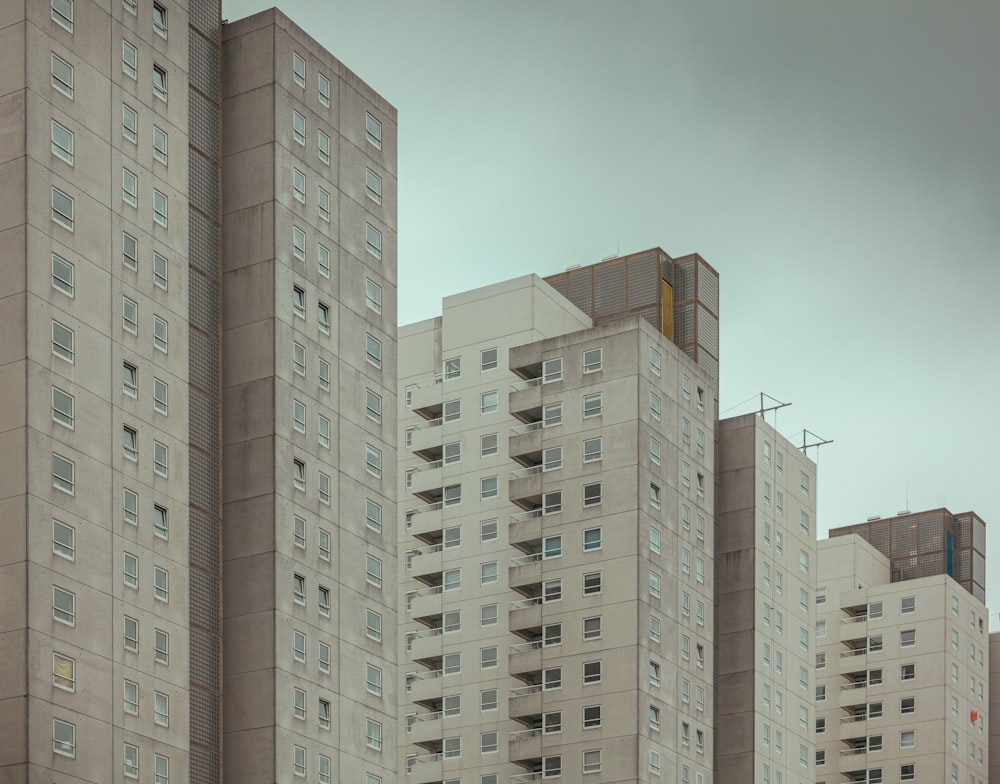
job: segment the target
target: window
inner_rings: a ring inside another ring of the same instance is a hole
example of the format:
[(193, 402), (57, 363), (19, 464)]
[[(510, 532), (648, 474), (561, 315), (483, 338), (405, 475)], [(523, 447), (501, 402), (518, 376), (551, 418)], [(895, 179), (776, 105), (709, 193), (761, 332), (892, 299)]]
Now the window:
[(366, 192), (369, 198), (377, 204), (382, 204), (382, 178), (370, 169), (366, 168), (365, 172), (366, 178)]
[(75, 221), (74, 214), (75, 204), (74, 199), (67, 194), (57, 188), (52, 187), (51, 194), (51, 220), (70, 231), (74, 231)]
[(75, 625), (75, 594), (71, 592), (55, 586), (53, 586), (53, 619), (72, 626)]
[(371, 639), (380, 642), (382, 638), (382, 618), (380, 614), (370, 609), (366, 611), (366, 636)]
[(51, 15), (53, 20), (70, 32), (73, 30), (73, 0), (52, 0), (51, 5)]
[(800, 570), (805, 573), (809, 573), (809, 556), (807, 552), (803, 550), (800, 550), (799, 558)]
[(301, 145), (305, 146), (306, 130), (306, 121), (304, 116), (294, 109), (292, 112), (293, 118), (292, 126), (293, 132), (293, 138), (295, 142)]
[(137, 65), (138, 55), (136, 47), (126, 40), (122, 40), (122, 68), (125, 75), (133, 79), (137, 79)]
[(169, 573), (164, 569), (160, 567), (154, 567), (154, 595), (156, 599), (164, 602), (168, 601), (169, 591)]
[(558, 777), (562, 775), (562, 756), (546, 756), (542, 758), (542, 778)]
[(458, 758), (461, 756), (461, 738), (459, 737), (443, 738), (443, 756), (445, 759)]
[(602, 415), (603, 401), (603, 397), (602, 393), (586, 394), (583, 399), (583, 414), (584, 418)]
[(916, 630), (905, 630), (900, 632), (900, 647), (913, 647), (916, 643)]
[(915, 731), (910, 730), (900, 732), (900, 748), (911, 748), (915, 746)]
[(123, 640), (123, 644), (125, 651), (138, 652), (138, 621), (128, 616), (124, 616)]
[(495, 390), (481, 393), (481, 413), (484, 414), (495, 413), (498, 409), (498, 392)]
[(483, 563), (480, 565), (481, 577), (481, 584), (484, 585), (494, 583), (496, 583), (498, 579), (498, 564), (495, 560), (491, 562)]
[(900, 767), (900, 776), (899, 774), (900, 781), (911, 781), (915, 780), (915, 765), (911, 763), (907, 764), (902, 764)]
[(562, 357), (544, 360), (542, 364), (542, 384), (549, 383), (561, 380), (563, 376), (563, 369)]
[(161, 692), (154, 692), (154, 720), (156, 724), (163, 726), (169, 726), (169, 696)]
[(562, 578), (554, 579), (543, 581), (542, 586), (542, 603), (549, 603), (562, 600)]
[(382, 473), (382, 454), (380, 450), (366, 443), (366, 471), (370, 474), (376, 477), (381, 477)]
[(589, 439), (583, 441), (583, 462), (589, 462), (598, 461), (602, 459), (602, 437), (598, 437)]
[[(562, 495), (561, 491), (552, 491), (554, 492), (544, 493), (542, 497), (543, 502), (542, 504), (543, 514), (545, 515), (558, 513), (562, 511)], [(561, 537), (555, 537), (557, 538), (561, 540)]]
[(155, 97), (163, 101), (167, 101), (167, 74), (164, 68), (154, 63), (153, 68), (153, 92)]
[(75, 493), (75, 464), (71, 461), (53, 452), (52, 459), (52, 464), (53, 486), (57, 489), (72, 495)]
[(586, 507), (598, 505), (602, 503), (602, 483), (598, 482), (584, 485), (583, 490), (583, 506)]
[(492, 753), (496, 753), (498, 749), (498, 731), (489, 731), (481, 733), (480, 745), (482, 754)]
[(659, 775), (661, 770), (660, 752), (651, 749), (649, 752), (649, 770), (651, 774)]
[(382, 584), (382, 564), (381, 560), (374, 556), (370, 555), (366, 555), (366, 581), (373, 586), (381, 588)]
[(498, 522), (495, 518), (490, 520), (485, 520), (480, 522), (480, 532), (481, 542), (494, 541), (498, 539)]
[(370, 279), (366, 279), (366, 306), (375, 313), (381, 313), (382, 309), (382, 287)]
[(52, 52), (51, 57), (51, 83), (54, 88), (68, 97), (72, 99), (74, 91), (74, 71), (73, 66)]
[(318, 607), (320, 615), (328, 616), (330, 615), (331, 603), (331, 593), (329, 588), (325, 586), (318, 586)]
[(325, 416), (320, 414), (317, 418), (317, 424), (318, 442), (321, 447), (330, 448), (331, 442), (331, 420)]
[[(329, 78), (322, 74), (317, 74), (317, 80), (318, 94), (320, 102), (323, 106), (330, 107), (331, 84)], [(302, 83), (300, 86), (304, 86), (305, 72), (305, 65), (303, 60), (301, 71)]]
[(649, 592), (652, 597), (656, 598), (660, 598), (661, 592), (661, 579), (659, 574), (654, 571), (649, 571)]
[(322, 163), (326, 164), (330, 164), (330, 153), (331, 147), (329, 135), (321, 130), (317, 130), (317, 154)]
[[(304, 262), (306, 254), (305, 250), (306, 246), (306, 238), (305, 233), (299, 226), (293, 226), (293, 257)], [(304, 199), (304, 179), (302, 184), (303, 190), (303, 201)]]
[(319, 671), (325, 673), (330, 673), (331, 667), (331, 649), (328, 643), (320, 642), (318, 645), (318, 649)]
[(131, 587), (138, 587), (138, 557), (126, 551), (123, 555), (123, 577), (125, 585)]
[(137, 779), (139, 774), (139, 748), (133, 744), (125, 743), (123, 747), (123, 752), (124, 774), (125, 778)]
[(915, 713), (915, 697), (907, 697), (905, 698), (901, 698), (900, 703), (900, 714), (903, 715)]
[(589, 618), (584, 618), (583, 623), (583, 640), (589, 640), (600, 639), (602, 636), (602, 616), (596, 616)]
[(443, 506), (447, 507), (460, 505), (461, 501), (461, 484), (446, 486), (443, 491)]
[[(481, 669), (486, 669), (493, 668), (498, 666), (498, 650), (496, 646), (491, 646), (482, 648), (480, 654), (480, 663)], [(460, 664), (456, 664), (457, 669), (456, 672), (460, 669)], [(452, 656), (457, 656), (460, 654), (452, 654)]]
[(483, 605), (480, 609), (480, 621), (481, 627), (492, 626), (497, 625), (498, 621), (498, 605), (494, 603), (495, 604)]
[(584, 351), (583, 356), (583, 365), (585, 374), (600, 371), (602, 368), (602, 348), (597, 348)]
[(72, 166), (74, 162), (74, 133), (54, 120), (51, 120), (51, 149), (53, 154), (65, 162)]
[(901, 613), (905, 614), (915, 612), (915, 597), (911, 596), (909, 597), (903, 597), (901, 600)]
[(123, 311), (123, 328), (130, 333), (136, 334), (138, 329), (138, 304), (128, 297), (123, 296), (123, 301), (122, 305)]
[(879, 601), (869, 603), (867, 615), (869, 619), (877, 619), (883, 617), (883, 602)]
[(321, 187), (318, 187), (317, 194), (317, 200), (319, 217), (326, 222), (331, 221), (331, 197), (329, 192)]
[(602, 591), (602, 572), (584, 573), (583, 580), (583, 595), (599, 595)]
[(382, 364), (382, 342), (370, 334), (366, 334), (366, 356), (367, 362), (377, 368), (381, 368)]
[(125, 712), (133, 716), (139, 716), (139, 684), (134, 681), (126, 679), (124, 685), (124, 708)]
[(75, 692), (75, 660), (62, 654), (53, 652), (52, 665), (53, 686), (69, 691)]
[(306, 182), (305, 174), (296, 168), (293, 168), (293, 196), (295, 200), (305, 205), (306, 200), (305, 196)]
[(293, 772), (295, 776), (304, 777), (307, 771), (306, 758), (306, 750), (303, 746), (293, 745)]
[(900, 670), (900, 681), (906, 681), (915, 679), (915, 664), (902, 664)]
[(543, 669), (542, 676), (542, 686), (544, 691), (560, 689), (562, 685), (562, 672), (561, 667)]
[(649, 486), (649, 497), (651, 506), (656, 509), (660, 509), (661, 505), (661, 496), (660, 487), (652, 482)]
[(649, 401), (650, 409), (650, 413), (653, 419), (657, 420), (657, 421), (661, 419), (661, 400), (659, 396), (651, 392)]
[[(157, 628), (154, 632), (154, 660), (159, 663), (167, 664), (169, 657), (169, 637), (168, 633)], [(126, 637), (127, 639), (128, 625), (126, 621)], [(138, 628), (136, 624), (136, 633)]]
[(76, 740), (75, 733), (76, 729), (75, 725), (58, 719), (54, 719), (52, 727), (53, 751), (57, 754), (69, 757), (74, 758), (76, 753)]
[(602, 750), (589, 750), (583, 752), (583, 773), (595, 773), (601, 771), (602, 763)]
[(366, 135), (368, 142), (378, 149), (381, 149), (382, 141), (382, 127), (381, 122), (370, 114), (366, 112)]
[(56, 387), (51, 387), (51, 401), (52, 417), (54, 421), (68, 428), (73, 429), (75, 421), (75, 401), (74, 397)]
[(661, 623), (659, 619), (651, 616), (649, 620), (649, 626), (650, 640), (653, 642), (660, 642), (661, 636)]
[(493, 433), (480, 436), (481, 452), (481, 458), (498, 454), (498, 434)]

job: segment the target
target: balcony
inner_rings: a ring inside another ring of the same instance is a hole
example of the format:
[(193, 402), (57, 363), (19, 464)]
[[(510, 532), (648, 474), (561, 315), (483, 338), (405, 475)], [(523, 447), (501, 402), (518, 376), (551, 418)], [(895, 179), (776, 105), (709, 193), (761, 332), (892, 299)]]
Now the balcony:
[(442, 654), (442, 628), (434, 628), (421, 631), (407, 633), (407, 655), (411, 661), (417, 661), (440, 658)]
[[(411, 549), (406, 552), (406, 570), (408, 575), (414, 578), (436, 583), (440, 582), (440, 573), (442, 569), (442, 544)], [(437, 577), (426, 579), (432, 575)]]
[(541, 772), (534, 772), (530, 773), (518, 774), (510, 776), (510, 784), (533, 784), (542, 780), (543, 777)]
[(511, 646), (508, 661), (508, 670), (511, 675), (517, 676), (540, 671), (542, 667), (542, 641), (532, 641)]
[(536, 421), (540, 419), (541, 405), (541, 384), (542, 380), (540, 377), (520, 381), (511, 384), (508, 402), (508, 409), (510, 414), (524, 421)]
[(442, 612), (442, 585), (409, 591), (406, 595), (406, 611), (411, 619), (427, 623), (441, 616)]
[(427, 670), (408, 673), (406, 679), (406, 691), (410, 700), (417, 704), (433, 700), (440, 700), (442, 695), (442, 685), (441, 678), (444, 670), (437, 669), (435, 670)]
[(405, 724), (407, 741), (418, 745), (429, 744), (439, 747), (443, 738), (442, 715), (441, 711), (432, 713), (419, 713), (406, 716)]
[(440, 460), (419, 466), (406, 472), (406, 489), (414, 495), (429, 503), (434, 503), (441, 500), (443, 492), (442, 462)]
[(405, 780), (413, 784), (433, 784), (443, 782), (443, 776), (442, 767), (443, 753), (431, 754), (406, 758), (406, 771)]
[(542, 553), (536, 553), (510, 559), (509, 563), (508, 586), (514, 590), (541, 583), (542, 565)]
[(513, 719), (524, 719), (530, 717), (540, 716), (542, 711), (542, 684), (520, 687), (511, 689), (509, 693), (509, 717)]
[(542, 532), (541, 519), (543, 510), (537, 509), (511, 515), (508, 530), (508, 543), (524, 552), (531, 554), (539, 552), (541, 548)]
[(407, 428), (404, 436), (407, 448), (415, 455), (429, 461), (434, 461), (441, 458), (443, 438), (440, 426), (443, 422), (442, 418), (438, 418)]
[(426, 419), (433, 419), (441, 416), (443, 388), (442, 384), (444, 376), (438, 375), (407, 388), (405, 392), (407, 405), (416, 414)]
[[(542, 599), (541, 596), (527, 599), (510, 602), (508, 625), (511, 632), (517, 633), (540, 628), (542, 620)], [(534, 637), (539, 635), (530, 635)]]
[(405, 528), (410, 535), (418, 538), (429, 537), (441, 538), (442, 524), (442, 503), (439, 502), (410, 508), (405, 511)]
[(519, 426), (511, 429), (508, 446), (508, 453), (511, 459), (515, 460), (523, 465), (536, 465), (541, 463), (542, 451), (542, 422), (536, 422), (531, 424)]
[(538, 728), (510, 732), (508, 747), (508, 756), (511, 761), (517, 761), (540, 758), (542, 753), (542, 730)]
[(508, 489), (508, 497), (510, 501), (525, 509), (533, 511), (541, 506), (542, 500), (542, 475), (541, 466), (533, 466), (511, 472)]

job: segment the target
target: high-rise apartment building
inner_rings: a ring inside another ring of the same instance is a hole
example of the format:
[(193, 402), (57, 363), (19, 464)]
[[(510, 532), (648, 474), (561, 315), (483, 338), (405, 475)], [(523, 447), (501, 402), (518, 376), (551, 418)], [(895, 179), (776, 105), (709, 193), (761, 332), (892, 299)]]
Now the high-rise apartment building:
[(0, 766), (11, 779), (223, 781), (223, 726), (227, 780), (393, 781), (395, 774), (395, 505), (395, 110), (283, 15), (273, 10), (224, 27), (217, 0), (52, 0), (4, 5), (0, 18), (0, 536)]
[(816, 550), (816, 465), (755, 413), (720, 421), (715, 532), (715, 598), (717, 609), (715, 686), (716, 782), (751, 781), (785, 784), (814, 781), (814, 697)]
[[(816, 780), (822, 782), (949, 782), (953, 784), (986, 784), (989, 773), (989, 685), (990, 664), (985, 605), (942, 569), (927, 576), (900, 579), (894, 573), (894, 561), (859, 536), (841, 534), (819, 543), (817, 593)], [(920, 514), (904, 518), (919, 532)], [(911, 542), (901, 530), (898, 538)]]
[[(989, 635), (989, 658), (990, 664), (988, 686), (990, 695), (988, 717), (1000, 714), (1000, 632), (995, 632)], [(989, 743), (988, 747), (989, 761), (989, 784), (1000, 784), (1000, 721), (994, 722), (990, 721), (989, 726)]]
[[(400, 346), (400, 580), (406, 606), (400, 606), (401, 770), (413, 784), (459, 781), (493, 784), (562, 776), (564, 780), (708, 782), (712, 780), (714, 628), (713, 582), (716, 413), (715, 378), (645, 319), (624, 313), (600, 326), (541, 279), (530, 276), (446, 298), (441, 317), (400, 328)], [(651, 252), (654, 292), (658, 289), (662, 251)]]

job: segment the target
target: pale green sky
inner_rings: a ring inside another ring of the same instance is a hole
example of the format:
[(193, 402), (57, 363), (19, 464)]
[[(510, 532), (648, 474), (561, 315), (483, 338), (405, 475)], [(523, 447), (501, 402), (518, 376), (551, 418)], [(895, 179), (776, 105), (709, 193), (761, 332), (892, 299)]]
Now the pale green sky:
[[(1000, 380), (1000, 159), (1000, 4), (994, 0), (827, 0), (625, 1), (285, 0), (281, 8), (399, 110), (399, 314), (404, 323), (438, 314), (442, 296), (531, 272), (548, 274), (576, 264), (659, 245), (673, 256), (698, 251), (722, 274), (722, 410), (726, 416), (754, 409), (740, 403), (762, 391), (795, 404), (779, 412), (777, 428), (800, 443), (802, 427), (835, 441), (820, 452), (820, 530), (904, 509), (976, 510), (988, 522), (992, 553), (1000, 553), (1000, 419), (994, 411)], [(275, 4), (257, 0), (225, 0), (224, 16), (238, 18)], [(989, 573), (992, 627), (1000, 629), (1000, 568)]]

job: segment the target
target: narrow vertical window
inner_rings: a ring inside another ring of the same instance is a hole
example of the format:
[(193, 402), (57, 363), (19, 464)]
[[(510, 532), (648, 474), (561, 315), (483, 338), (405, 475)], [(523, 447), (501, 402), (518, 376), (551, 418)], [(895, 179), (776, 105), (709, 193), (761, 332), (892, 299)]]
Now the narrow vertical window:
[(366, 113), (366, 135), (368, 142), (378, 149), (382, 149), (382, 125), (380, 121), (369, 113)]
[(51, 124), (51, 149), (53, 154), (71, 166), (74, 164), (74, 133), (56, 121), (52, 119)]
[(129, 42), (123, 39), (122, 42), (122, 66), (124, 74), (133, 79), (137, 79), (138, 53), (136, 47)]

